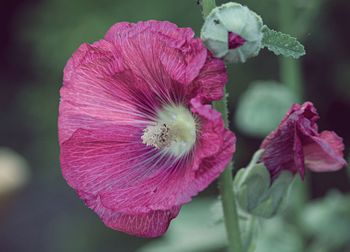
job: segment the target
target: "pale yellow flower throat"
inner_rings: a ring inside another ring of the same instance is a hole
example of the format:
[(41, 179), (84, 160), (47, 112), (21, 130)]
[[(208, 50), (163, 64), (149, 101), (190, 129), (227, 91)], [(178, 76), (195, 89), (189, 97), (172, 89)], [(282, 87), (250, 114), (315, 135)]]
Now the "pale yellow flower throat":
[(177, 157), (179, 157), (189, 152), (195, 144), (198, 124), (190, 111), (181, 105), (167, 105), (157, 112), (157, 118), (153, 125), (150, 125), (144, 129), (143, 135), (141, 136), (142, 142), (148, 146), (152, 146), (158, 149), (161, 149)]

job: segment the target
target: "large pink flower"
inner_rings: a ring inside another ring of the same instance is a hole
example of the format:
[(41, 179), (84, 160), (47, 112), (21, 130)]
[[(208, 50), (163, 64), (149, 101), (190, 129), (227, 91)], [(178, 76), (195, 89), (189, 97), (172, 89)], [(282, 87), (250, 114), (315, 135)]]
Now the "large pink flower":
[(154, 237), (164, 234), (171, 219), (176, 217), (182, 205), (217, 178), (231, 159), (235, 149), (235, 137), (229, 130), (225, 129), (221, 115), (211, 107), (210, 102), (222, 98), (224, 85), (228, 79), (223, 61), (212, 57), (199, 39), (195, 39), (193, 31), (189, 28), (179, 28), (170, 22), (148, 21), (134, 24), (130, 23), (118, 23), (111, 27), (103, 39), (90, 45), (85, 43), (75, 52), (65, 67), (59, 114), (59, 141), (61, 149), (61, 160), (62, 172), (69, 185), (74, 188), (87, 205), (97, 213), (107, 226), (130, 234), (147, 237)]
[(294, 173), (298, 172), (303, 179), (305, 171), (305, 166), (311, 170), (317, 172), (335, 171), (341, 169), (347, 163), (343, 158), (344, 145), (341, 139), (335, 132), (329, 131), (318, 132), (318, 127), (316, 123), (319, 118), (315, 108), (311, 102), (305, 102), (303, 105), (295, 104), (291, 108), (276, 130), (269, 134), (262, 143), (261, 148), (265, 150), (261, 159), (270, 172), (273, 178), (277, 176), (281, 170), (288, 170)]

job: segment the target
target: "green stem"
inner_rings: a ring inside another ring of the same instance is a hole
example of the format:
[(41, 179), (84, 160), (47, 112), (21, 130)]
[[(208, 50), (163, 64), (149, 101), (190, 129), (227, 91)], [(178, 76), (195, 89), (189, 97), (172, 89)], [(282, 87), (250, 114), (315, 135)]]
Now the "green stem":
[(284, 57), (280, 57), (281, 77), (281, 82), (288, 86), (292, 92), (296, 95), (298, 103), (299, 101), (300, 103), (303, 99), (303, 92), (301, 82), (300, 69), (300, 65), (298, 61), (294, 59)]
[[(222, 204), (223, 208), (224, 218), (227, 236), (228, 242), (228, 252), (243, 252), (242, 247), (241, 235), (240, 231), (239, 222), (236, 203), (235, 196), (233, 189), (233, 179), (232, 175), (233, 165), (231, 161), (230, 163), (226, 168), (219, 178), (219, 186), (221, 197)], [(224, 121), (225, 127), (229, 128), (228, 112), (227, 99), (227, 94), (226, 89), (224, 91), (225, 95), (222, 100), (213, 103), (215, 109), (221, 113)], [(215, 0), (201, 0), (202, 9), (202, 13), (204, 18), (210, 13), (212, 9), (216, 7)]]
[[(230, 252), (242, 252), (242, 244), (237, 209), (234, 191), (233, 190), (233, 180), (232, 175), (233, 165), (231, 161), (230, 163), (226, 168), (219, 178), (219, 186), (221, 197), (222, 204), (223, 208), (224, 218), (226, 230), (228, 241), (228, 247)], [(227, 129), (229, 126), (228, 113), (227, 102), (227, 98), (225, 94), (222, 100), (214, 103), (214, 108), (221, 113), (224, 120), (225, 126)], [(224, 93), (226, 94), (226, 89)]]
[(199, 1), (202, 6), (202, 14), (204, 18), (208, 16), (212, 9), (214, 9), (216, 7), (216, 3), (215, 0), (199, 0)]
[[(285, 57), (280, 57), (280, 67), (281, 79), (282, 83), (288, 86), (298, 99), (298, 102), (302, 101), (303, 97), (303, 93), (301, 71), (300, 62), (301, 61)], [(285, 33), (295, 35), (295, 30), (294, 23), (295, 25), (296, 14), (295, 1), (280, 0), (279, 5), (279, 16), (280, 30)]]

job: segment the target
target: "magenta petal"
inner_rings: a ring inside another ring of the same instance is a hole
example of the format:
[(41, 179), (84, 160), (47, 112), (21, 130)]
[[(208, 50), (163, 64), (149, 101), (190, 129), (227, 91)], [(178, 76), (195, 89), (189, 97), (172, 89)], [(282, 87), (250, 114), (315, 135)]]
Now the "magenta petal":
[[(185, 171), (180, 169), (183, 162), (175, 162), (171, 157), (165, 156), (155, 149), (142, 144), (139, 140), (142, 133), (137, 128), (133, 128), (129, 126), (120, 126), (116, 127), (107, 127), (97, 130), (79, 130), (74, 133), (72, 137), (61, 145), (61, 160), (62, 172), (65, 178), (72, 187), (77, 190), (90, 193), (92, 195), (99, 196), (104, 206), (119, 212), (146, 212), (152, 210), (166, 210), (183, 202), (177, 198), (182, 194), (178, 191), (183, 188), (186, 181), (181, 178)], [(171, 182), (175, 183), (176, 187), (172, 187)]]
[(207, 51), (200, 39), (193, 39), (194, 34), (191, 29), (185, 28), (179, 28), (175, 25), (164, 21), (147, 21), (134, 24), (124, 23), (113, 26), (107, 33), (105, 38), (114, 43), (117, 49), (121, 54), (125, 58), (126, 62), (135, 74), (138, 74), (140, 78), (144, 78), (147, 81), (160, 81), (160, 77), (165, 75), (162, 72), (166, 71), (167, 75), (180, 83), (187, 84), (197, 77), (206, 60)]
[[(299, 170), (303, 174), (303, 166), (297, 167), (295, 163), (296, 159), (299, 163), (300, 146), (300, 141), (296, 133), (294, 124), (289, 123), (280, 126), (277, 131), (272, 132), (264, 141), (261, 148), (265, 149), (262, 159), (264, 163), (269, 170), (272, 177), (274, 178), (283, 170), (288, 170), (295, 173)], [(293, 151), (297, 149), (297, 153)]]
[[(235, 149), (235, 144), (236, 140), (234, 134), (224, 128), (224, 124), (220, 113), (212, 109), (211, 105), (204, 105), (200, 103), (200, 99), (197, 98), (190, 101), (192, 111), (197, 117), (200, 123), (200, 130), (198, 142), (192, 154), (175, 162), (172, 159), (160, 161), (157, 165), (160, 172), (152, 177), (150, 173), (144, 182), (136, 187), (125, 190), (116, 191), (116, 189), (100, 194), (103, 204), (114, 208), (126, 205), (117, 199), (123, 195), (131, 201), (128, 205), (128, 207), (138, 208), (143, 211), (149, 209), (170, 209), (171, 206), (178, 206), (190, 201), (192, 197), (196, 195), (214, 181), (226, 167), (231, 160)], [(142, 210), (141, 206), (148, 206)], [(151, 170), (145, 166), (145, 170)]]
[[(200, 95), (204, 102), (215, 100), (219, 100), (223, 97), (224, 93), (224, 87), (228, 80), (225, 65), (222, 60), (216, 59), (209, 55), (208, 54), (207, 60), (200, 73), (194, 81), (194, 86), (200, 94)], [(207, 85), (207, 83), (211, 83), (211, 85)]]
[(61, 162), (63, 175), (71, 186), (77, 190), (89, 193), (99, 197), (103, 205), (108, 208), (122, 213), (137, 212), (148, 212), (152, 210), (165, 210), (170, 209), (174, 206), (179, 206), (191, 200), (191, 197), (195, 195), (219, 176), (231, 159), (234, 151), (235, 141), (234, 134), (223, 128), (223, 123), (218, 112), (211, 109), (209, 105), (201, 106), (197, 104), (196, 111), (201, 118), (203, 134), (192, 158), (176, 161), (168, 157), (163, 157), (155, 150), (145, 146), (138, 140), (141, 133), (131, 127), (104, 127), (103, 129), (91, 131), (81, 130), (76, 131), (71, 138), (61, 145)]
[(302, 105), (296, 104), (292, 106), (276, 130), (269, 134), (262, 143), (261, 148), (265, 149), (262, 160), (270, 172), (272, 177), (275, 178), (281, 170), (288, 170), (294, 173), (298, 172), (303, 179), (305, 171), (305, 166), (311, 170), (318, 172), (325, 171), (334, 171), (342, 168), (346, 163), (343, 157), (344, 146), (341, 138), (333, 132), (327, 131), (318, 134), (318, 127), (316, 123), (319, 118), (315, 108), (311, 102), (307, 102)]
[(160, 236), (165, 233), (168, 228), (170, 221), (177, 216), (180, 210), (180, 207), (173, 207), (169, 210), (161, 210), (151, 211), (143, 213), (122, 213), (106, 207), (102, 204), (98, 196), (94, 196), (83, 192), (79, 192), (79, 196), (83, 199), (86, 205), (97, 213), (103, 221), (105, 225), (111, 228), (133, 235), (150, 238)]
[(161, 57), (161, 61), (165, 69), (172, 78), (180, 83), (187, 84), (194, 80), (198, 75), (200, 71), (203, 66), (207, 56), (207, 52), (201, 40), (199, 39), (195, 39), (190, 42), (186, 42), (182, 47), (178, 48), (168, 48), (162, 52)]
[[(79, 129), (66, 141), (61, 144), (61, 165), (63, 175), (69, 184), (75, 189), (96, 194), (111, 187), (119, 182), (126, 185), (131, 179), (128, 175), (128, 168), (134, 164), (138, 164), (146, 147), (137, 141), (141, 133), (137, 129), (129, 126), (123, 126), (113, 127), (109, 126), (98, 130), (87, 130)], [(134, 176), (140, 174), (135, 172)]]
[(119, 121), (127, 118), (130, 120), (141, 120), (141, 113), (136, 114), (134, 107), (130, 106), (124, 98), (126, 93), (120, 88), (116, 88), (118, 85), (122, 87), (125, 83), (126, 74), (120, 75), (117, 79), (115, 74), (121, 72), (120, 60), (115, 59), (111, 51), (113, 46), (107, 41), (101, 41), (91, 45), (85, 44), (81, 45), (77, 51), (68, 62), (64, 71), (64, 85), (60, 91), (61, 97), (59, 111), (59, 134), (60, 142), (67, 140), (73, 132), (80, 128), (91, 129), (97, 128), (115, 121)]
[(212, 109), (211, 105), (203, 105), (199, 102), (199, 98), (191, 99), (192, 110), (200, 119), (202, 123), (201, 128), (202, 133), (198, 142), (198, 148), (194, 155), (195, 159), (194, 162), (195, 178), (192, 182), (196, 183), (200, 190), (204, 189), (213, 179), (217, 178), (230, 162), (235, 149), (236, 137), (231, 131), (225, 129), (223, 121), (220, 113)]
[(311, 137), (311, 140), (310, 144), (306, 144), (303, 148), (305, 155), (305, 162), (308, 168), (313, 171), (318, 172), (335, 171), (340, 169), (346, 165), (346, 161), (342, 157), (343, 155), (344, 145), (341, 138), (335, 133), (330, 131), (324, 131), (317, 137)]
[(232, 32), (229, 32), (228, 35), (228, 41), (229, 49), (235, 49), (243, 45), (247, 41), (238, 35)]
[(303, 180), (304, 178), (305, 172), (305, 168), (304, 155), (302, 141), (297, 131), (295, 131), (294, 134), (294, 139), (293, 151), (292, 153), (294, 154), (293, 159), (294, 162), (292, 163), (288, 170), (293, 171), (293, 173), (295, 168), (295, 172), (299, 172), (300, 175)]

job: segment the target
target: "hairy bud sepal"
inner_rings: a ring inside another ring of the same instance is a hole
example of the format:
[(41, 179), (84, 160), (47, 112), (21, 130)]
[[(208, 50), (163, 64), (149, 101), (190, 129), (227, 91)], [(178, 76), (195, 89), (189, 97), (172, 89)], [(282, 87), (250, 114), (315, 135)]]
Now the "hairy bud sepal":
[(253, 215), (265, 218), (271, 218), (283, 210), (288, 202), (288, 193), (291, 187), (294, 176), (290, 171), (283, 171), (273, 180), (272, 180), (269, 172), (263, 163), (257, 163), (263, 150), (259, 150), (254, 156), (248, 167), (240, 170), (235, 177), (234, 185), (234, 189), (236, 193), (238, 203), (241, 209)]

